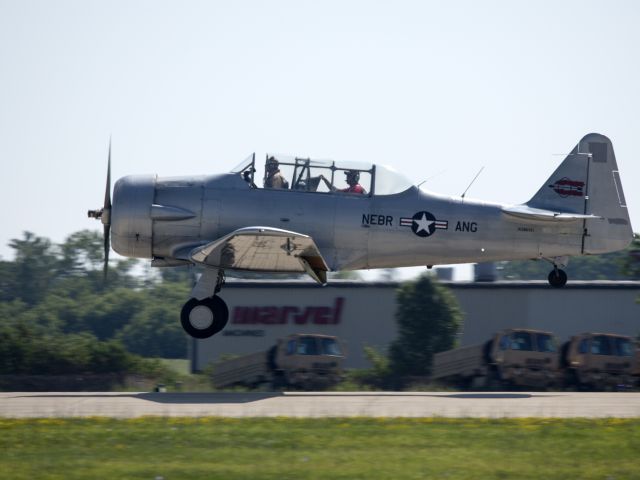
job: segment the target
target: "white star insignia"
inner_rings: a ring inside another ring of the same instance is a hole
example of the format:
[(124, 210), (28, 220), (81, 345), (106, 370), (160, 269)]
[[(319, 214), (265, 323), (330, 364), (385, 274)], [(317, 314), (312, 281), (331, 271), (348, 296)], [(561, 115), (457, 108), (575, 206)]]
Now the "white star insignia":
[(416, 233), (423, 231), (423, 230), (429, 232), (430, 227), (436, 222), (427, 220), (426, 215), (427, 214), (423, 213), (422, 218), (417, 220), (413, 219), (417, 226)]

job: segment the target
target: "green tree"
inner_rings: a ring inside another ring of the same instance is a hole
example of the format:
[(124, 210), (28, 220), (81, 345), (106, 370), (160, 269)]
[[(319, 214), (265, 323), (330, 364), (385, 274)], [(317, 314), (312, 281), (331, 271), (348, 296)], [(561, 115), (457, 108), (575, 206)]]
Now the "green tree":
[(114, 340), (100, 341), (88, 333), (74, 334), (61, 334), (57, 332), (48, 332), (37, 326), (17, 321), (12, 324), (0, 324), (0, 375), (59, 375), (82, 374), (114, 374), (137, 373), (147, 367), (140, 358), (128, 352), (120, 342)]
[(147, 357), (178, 358), (187, 358), (187, 337), (180, 324), (178, 315), (175, 306), (159, 305), (150, 305), (134, 316), (128, 324), (119, 332), (118, 337), (130, 352)]
[(399, 377), (414, 376), (424, 376), (430, 374), (433, 354), (454, 347), (456, 335), (462, 325), (462, 314), (453, 293), (426, 274), (414, 281), (406, 283), (398, 289), (396, 319), (398, 326), (398, 337), (392, 344), (390, 348), (390, 367), (393, 373)]
[(189, 266), (178, 266), (180, 267), (162, 268), (160, 270), (161, 278), (163, 282), (182, 283), (190, 287), (195, 283), (196, 275), (198, 270), (197, 267)]
[(15, 258), (10, 267), (5, 266), (2, 273), (7, 276), (3, 282), (7, 291), (2, 295), (9, 300), (19, 298), (29, 305), (34, 305), (44, 296), (56, 276), (58, 264), (55, 248), (49, 240), (43, 237), (38, 237), (34, 233), (25, 231), (22, 239), (12, 239), (8, 245), (15, 251)]
[(350, 280), (363, 280), (359, 272), (351, 270), (342, 270), (344, 271), (330, 272), (327, 275), (329, 279)]
[(623, 261), (622, 270), (628, 277), (635, 279), (640, 279), (640, 234), (636, 233), (632, 242), (628, 249), (627, 248), (628, 253)]
[(0, 302), (10, 302), (17, 298), (16, 293), (14, 270), (14, 262), (0, 260)]
[(373, 347), (366, 345), (364, 347), (364, 355), (371, 365), (369, 369), (362, 369), (354, 370), (348, 373), (348, 377), (359, 385), (363, 386), (366, 388), (372, 387), (374, 389), (387, 389), (394, 388), (397, 382), (393, 372), (390, 367), (390, 361), (388, 356), (380, 352)]
[(102, 269), (103, 263), (104, 248), (102, 235), (98, 231), (85, 230), (71, 234), (60, 247), (59, 271), (63, 275), (82, 275), (88, 272)]
[[(61, 245), (54, 245), (47, 239), (25, 231), (24, 238), (11, 240), (11, 245), (16, 252), (14, 261), (0, 261), (0, 324), (9, 327), (3, 334), (12, 339), (23, 337), (27, 340), (22, 348), (17, 340), (8, 342), (19, 365), (33, 364), (37, 358), (47, 358), (53, 345), (59, 345), (66, 334), (80, 346), (86, 344), (86, 338), (106, 342), (118, 338), (134, 351), (142, 355), (181, 358), (186, 356), (186, 339), (179, 322), (178, 314), (191, 286), (187, 269), (172, 282), (157, 275), (145, 279), (132, 271), (137, 260), (114, 261), (105, 283), (102, 268), (103, 243), (101, 233), (84, 230), (70, 235)], [(62, 356), (56, 355), (48, 366), (42, 360), (43, 372), (52, 367), (64, 371)], [(82, 352), (87, 348), (64, 357), (75, 361), (76, 365), (86, 365)], [(60, 351), (74, 351), (69, 345)]]
[(120, 331), (117, 336), (130, 352), (150, 357), (179, 358), (186, 358), (187, 352), (187, 337), (179, 321), (179, 312), (186, 297), (187, 299), (190, 286), (185, 282), (163, 282), (155, 285), (144, 292), (144, 298), (138, 311)]

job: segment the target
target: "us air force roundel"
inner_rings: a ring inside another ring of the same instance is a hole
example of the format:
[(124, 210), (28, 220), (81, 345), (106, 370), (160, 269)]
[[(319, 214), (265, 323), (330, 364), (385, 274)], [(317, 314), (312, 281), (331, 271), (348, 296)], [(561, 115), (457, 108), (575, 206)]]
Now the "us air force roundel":
[(404, 217), (400, 218), (400, 225), (410, 227), (415, 234), (421, 237), (428, 237), (434, 233), (436, 229), (448, 229), (448, 221), (444, 220), (436, 220), (435, 216), (429, 212), (421, 211), (414, 214), (412, 218), (408, 218)]

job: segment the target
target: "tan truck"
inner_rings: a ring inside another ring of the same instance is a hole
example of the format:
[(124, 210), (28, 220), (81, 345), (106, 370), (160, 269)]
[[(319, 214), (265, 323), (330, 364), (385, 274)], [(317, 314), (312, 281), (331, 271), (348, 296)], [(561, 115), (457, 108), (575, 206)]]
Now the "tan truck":
[(565, 382), (567, 386), (592, 389), (615, 389), (631, 387), (637, 383), (640, 372), (638, 362), (640, 353), (637, 345), (630, 337), (621, 335), (601, 333), (584, 333), (573, 337), (563, 345), (561, 360), (565, 375)]
[(214, 384), (218, 389), (238, 385), (253, 387), (268, 383), (273, 388), (292, 387), (310, 390), (321, 388), (339, 382), (342, 376), (342, 369), (345, 356), (343, 347), (337, 337), (317, 334), (294, 334), (278, 340), (276, 345), (267, 350), (220, 362), (214, 366), (212, 378)]
[(431, 380), (463, 387), (475, 388), (479, 387), (504, 388), (511, 386), (521, 386), (546, 388), (556, 386), (561, 379), (559, 368), (559, 356), (556, 339), (550, 332), (527, 329), (508, 329), (498, 332), (487, 342), (446, 351), (435, 354), (433, 358)]

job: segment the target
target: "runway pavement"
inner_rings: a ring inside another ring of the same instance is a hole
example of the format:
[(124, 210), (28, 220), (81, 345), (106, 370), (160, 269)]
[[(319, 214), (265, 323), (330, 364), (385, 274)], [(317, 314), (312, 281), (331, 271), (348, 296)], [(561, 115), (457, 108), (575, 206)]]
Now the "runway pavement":
[(294, 417), (433, 417), (488, 417), (495, 418), (518, 417), (640, 417), (640, 392), (606, 393), (550, 392), (507, 392), (477, 393), (421, 392), (344, 393), (340, 392), (316, 393), (289, 392), (259, 393), (18, 393), (0, 392), (0, 417), (73, 417), (102, 416), (124, 418), (144, 416), (200, 416), (255, 417), (289, 416)]

